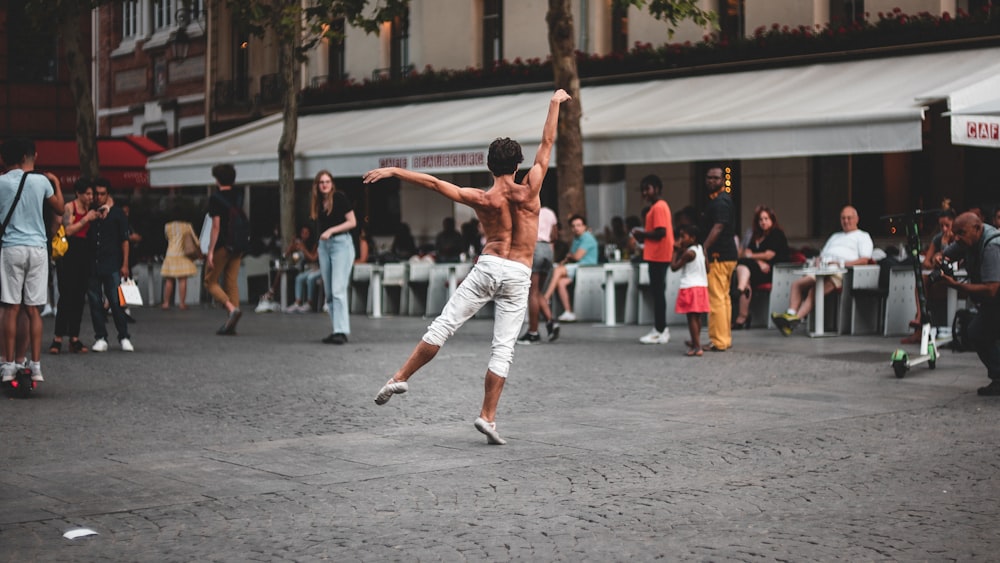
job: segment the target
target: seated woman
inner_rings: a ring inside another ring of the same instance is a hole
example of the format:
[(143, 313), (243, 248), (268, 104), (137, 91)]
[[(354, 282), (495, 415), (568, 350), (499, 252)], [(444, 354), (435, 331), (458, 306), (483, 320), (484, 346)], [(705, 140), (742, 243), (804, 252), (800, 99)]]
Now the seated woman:
[(318, 241), (314, 240), (311, 229), (304, 225), (300, 230), (300, 235), (289, 247), (287, 254), (292, 261), (298, 264), (300, 273), (295, 277), (295, 302), (286, 309), (286, 313), (303, 313), (312, 311), (311, 304), (316, 295), (317, 280), (322, 276), (319, 268)]
[(733, 329), (750, 329), (751, 319), (749, 313), (749, 307), (753, 286), (771, 282), (773, 264), (788, 261), (789, 250), (786, 236), (779, 224), (774, 211), (765, 205), (758, 205), (755, 210), (752, 233), (747, 245), (742, 251), (735, 272), (735, 278), (739, 295), (738, 315), (732, 326)]

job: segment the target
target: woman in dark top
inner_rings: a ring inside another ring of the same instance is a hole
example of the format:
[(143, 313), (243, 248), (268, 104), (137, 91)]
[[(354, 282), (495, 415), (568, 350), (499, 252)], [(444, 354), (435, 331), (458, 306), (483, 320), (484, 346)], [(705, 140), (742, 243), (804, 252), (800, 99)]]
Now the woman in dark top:
[(733, 329), (750, 328), (749, 305), (753, 286), (771, 282), (773, 264), (788, 261), (789, 251), (787, 239), (779, 224), (774, 211), (765, 205), (758, 205), (754, 212), (754, 221), (752, 235), (746, 247), (741, 253), (735, 273), (739, 298), (738, 315), (733, 324)]
[(320, 268), (325, 290), (325, 298), (332, 324), (332, 333), (323, 339), (323, 343), (342, 344), (347, 343), (350, 328), (347, 292), (355, 255), (355, 250), (351, 233), (357, 224), (355, 214), (349, 198), (343, 193), (336, 190), (331, 172), (323, 170), (316, 175), (312, 190), (310, 216), (316, 223), (319, 236), (318, 252)]

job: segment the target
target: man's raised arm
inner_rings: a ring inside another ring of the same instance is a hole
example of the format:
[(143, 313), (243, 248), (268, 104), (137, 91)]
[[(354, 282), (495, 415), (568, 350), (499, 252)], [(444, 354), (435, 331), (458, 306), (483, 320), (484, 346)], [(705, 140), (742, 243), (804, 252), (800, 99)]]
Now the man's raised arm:
[(391, 177), (396, 177), (406, 182), (413, 183), (437, 192), (454, 201), (474, 207), (482, 202), (484, 191), (474, 188), (464, 188), (427, 174), (396, 167), (388, 167), (371, 170), (364, 175), (363, 182), (369, 184)]
[(571, 97), (563, 89), (559, 89), (551, 96), (547, 115), (542, 134), (542, 139), (535, 156), (534, 162), (526, 177), (528, 185), (540, 189), (542, 180), (548, 168), (552, 147), (556, 139), (560, 105)]

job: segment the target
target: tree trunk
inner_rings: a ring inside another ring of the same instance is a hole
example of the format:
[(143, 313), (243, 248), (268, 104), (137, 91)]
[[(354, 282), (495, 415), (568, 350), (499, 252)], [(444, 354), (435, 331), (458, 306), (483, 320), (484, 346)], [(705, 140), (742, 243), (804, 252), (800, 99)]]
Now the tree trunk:
[(295, 194), (295, 148), (297, 140), (298, 112), (297, 92), (299, 71), (299, 65), (294, 56), (294, 45), (287, 40), (279, 46), (279, 65), (281, 69), (284, 90), (283, 111), (283, 128), (278, 147), (279, 167), (280, 223), (281, 239), (285, 245), (294, 240), (296, 231), (295, 220), (296, 199)]
[(568, 217), (574, 214), (586, 215), (583, 166), (582, 134), (580, 124), (582, 104), (575, 54), (575, 35), (570, 0), (549, 0), (549, 8), (546, 18), (548, 26), (548, 35), (553, 67), (555, 87), (563, 89), (573, 98), (561, 105), (556, 145), (557, 157), (559, 216), (563, 221), (568, 221)]
[[(58, 16), (58, 33), (62, 40), (68, 69), (70, 90), (76, 101), (76, 135), (81, 177), (93, 178), (98, 176), (99, 168), (98, 154), (96, 146), (96, 117), (93, 104), (89, 72), (90, 68), (88, 58), (89, 46), (81, 46), (81, 38), (79, 10), (66, 8)], [(74, 6), (74, 2), (66, 2), (62, 6)], [(63, 190), (71, 190), (73, 186), (64, 186)]]

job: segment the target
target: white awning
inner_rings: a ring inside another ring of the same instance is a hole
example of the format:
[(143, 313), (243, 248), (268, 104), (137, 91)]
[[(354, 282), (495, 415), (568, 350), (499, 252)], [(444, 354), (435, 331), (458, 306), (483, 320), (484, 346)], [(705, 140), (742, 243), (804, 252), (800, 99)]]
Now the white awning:
[[(602, 165), (913, 151), (921, 149), (921, 124), (926, 103), (958, 97), (978, 104), (983, 83), (1000, 76), (1000, 47), (838, 63), (586, 87), (582, 89), (584, 165)], [(521, 142), (529, 159), (539, 141), (550, 92), (525, 93), (300, 116), (295, 177), (306, 180), (325, 167), (336, 176), (358, 176), (375, 167), (393, 164), (431, 173), (484, 171), (486, 146), (496, 137), (508, 136)], [(210, 166), (220, 162), (234, 163), (241, 183), (275, 183), (278, 177), (277, 146), (282, 127), (278, 114), (152, 157), (148, 164), (152, 186), (210, 184)]]
[(949, 98), (950, 111), (945, 114), (951, 118), (951, 136), (953, 144), (959, 145), (1000, 148), (1000, 72), (958, 91)]

